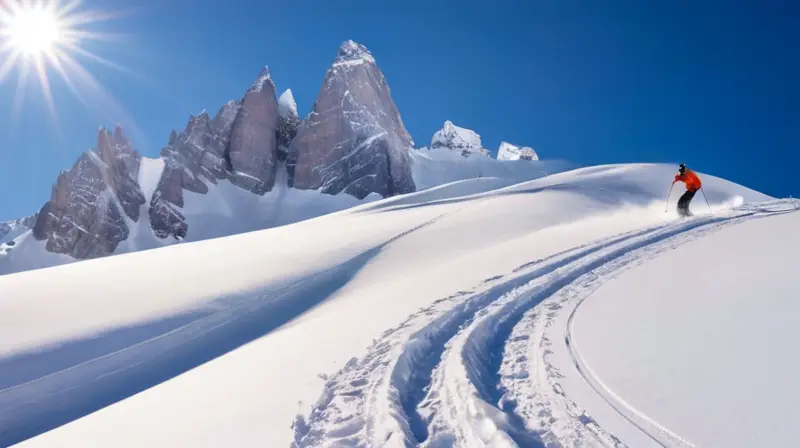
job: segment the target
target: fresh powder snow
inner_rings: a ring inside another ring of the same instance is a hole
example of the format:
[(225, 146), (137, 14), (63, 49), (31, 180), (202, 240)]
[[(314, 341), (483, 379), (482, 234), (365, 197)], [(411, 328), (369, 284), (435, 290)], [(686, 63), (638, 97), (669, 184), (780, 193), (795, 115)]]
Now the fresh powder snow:
[[(798, 224), (797, 201), (775, 199), (701, 172), (708, 202), (693, 201), (694, 218), (681, 220), (674, 211), (676, 194), (665, 211), (664, 198), (675, 167), (653, 163), (577, 168), (520, 182), (493, 176), (464, 177), (406, 195), (360, 202), (345, 209), (282, 226), (0, 277), (0, 291), (15, 291), (0, 301), (0, 373), (0, 444), (28, 447), (71, 446), (420, 446), (741, 446), (783, 444), (798, 437), (792, 418), (791, 363), (785, 344), (798, 336), (788, 321), (800, 285), (787, 271), (798, 243), (785, 239)], [(723, 426), (732, 421), (761, 421), (764, 408), (780, 410), (785, 421), (765, 434), (758, 427), (740, 424), (732, 435)], [(224, 215), (233, 202), (223, 186), (212, 204)], [(433, 178), (428, 162), (433, 153), (420, 151), (412, 157)], [(764, 365), (775, 365), (787, 372), (765, 378)], [(691, 291), (682, 293), (671, 273), (685, 281)], [(187, 211), (206, 209), (187, 200)]]
[(602, 396), (608, 402), (586, 408), (601, 425), (627, 436), (631, 424), (620, 418), (620, 413), (646, 429), (655, 439), (634, 446), (656, 446), (660, 443), (688, 446), (794, 446), (800, 438), (800, 429), (795, 423), (800, 391), (797, 387), (798, 362), (791, 354), (799, 335), (797, 322), (800, 281), (797, 275), (797, 257), (800, 252), (800, 213), (781, 213), (768, 218), (754, 206), (734, 225), (712, 226), (703, 238), (693, 238), (678, 250), (667, 251), (639, 267), (619, 274), (614, 281), (600, 273), (602, 286), (579, 303), (569, 327), (573, 352), (593, 390), (575, 389), (576, 400), (586, 394)]

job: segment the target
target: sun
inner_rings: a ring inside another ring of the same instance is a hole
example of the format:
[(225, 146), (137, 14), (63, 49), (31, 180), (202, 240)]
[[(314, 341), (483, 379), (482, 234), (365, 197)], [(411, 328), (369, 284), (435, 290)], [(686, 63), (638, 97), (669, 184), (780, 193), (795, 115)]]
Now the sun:
[(7, 54), (7, 58), (15, 62), (20, 57), (33, 59), (40, 63), (46, 58), (52, 60), (58, 57), (66, 48), (75, 46), (82, 33), (76, 28), (77, 24), (70, 14), (74, 7), (68, 8), (63, 7), (56, 1), (45, 2), (41, 0), (37, 2), (22, 0), (0, 0), (0, 51)]
[(60, 22), (56, 10), (40, 4), (31, 6), (18, 8), (6, 17), (3, 33), (7, 40), (9, 46), (25, 55), (35, 57), (44, 54), (52, 55), (61, 39), (63, 26)]
[[(79, 98), (84, 105), (91, 105), (107, 110), (112, 107), (119, 108), (115, 100), (78, 59), (83, 58), (123, 71), (128, 70), (86, 49), (89, 41), (116, 41), (112, 34), (91, 31), (90, 26), (120, 16), (121, 12), (102, 12), (82, 8), (82, 0), (0, 0), (0, 89), (7, 88), (15, 93), (14, 107), (19, 109), (24, 101), (29, 75), (33, 74), (37, 77), (51, 113), (55, 116), (55, 108), (50, 79), (53, 74), (59, 75), (69, 90)], [(16, 86), (8, 86), (7, 79), (14, 71), (18, 73)], [(119, 46), (114, 46), (114, 51), (118, 53)]]

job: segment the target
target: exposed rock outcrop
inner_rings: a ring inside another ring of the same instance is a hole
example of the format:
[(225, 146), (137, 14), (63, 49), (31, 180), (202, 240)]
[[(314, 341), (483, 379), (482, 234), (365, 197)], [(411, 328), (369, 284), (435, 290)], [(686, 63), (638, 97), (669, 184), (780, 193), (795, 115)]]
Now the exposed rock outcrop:
[(215, 184), (220, 180), (228, 177), (228, 168), (227, 151), (233, 126), (241, 106), (240, 102), (232, 101), (222, 106), (212, 120), (205, 111), (190, 118), (183, 132), (179, 133), (173, 131), (166, 146), (160, 151), (165, 163), (161, 177), (150, 201), (149, 215), (152, 229), (159, 238), (171, 237), (184, 238), (188, 229), (184, 216), (178, 209), (183, 206), (183, 189), (203, 195), (208, 192), (208, 186), (205, 181)]
[(101, 160), (105, 165), (104, 174), (109, 173), (103, 179), (108, 187), (115, 193), (120, 205), (127, 215), (134, 221), (138, 221), (141, 206), (145, 203), (145, 199), (138, 184), (138, 176), (141, 160), (141, 156), (124, 136), (121, 127), (117, 126), (114, 131), (113, 135), (103, 128), (98, 134), (97, 150)]
[(370, 53), (364, 46), (347, 40), (341, 45), (337, 56), (327, 73), (311, 113), (301, 124), (289, 150), (288, 162), (291, 186), (302, 189), (317, 189), (326, 194), (347, 193), (360, 199), (374, 192), (384, 197), (415, 191), (415, 185), (411, 174), (409, 150), (413, 146), (413, 142), (403, 123), (383, 74)]
[(184, 131), (180, 133), (173, 131), (166, 147), (160, 152), (165, 161), (165, 167), (151, 200), (149, 212), (152, 230), (160, 238), (174, 237), (179, 239), (186, 236), (189, 227), (180, 209), (184, 206), (183, 189), (205, 195), (208, 191), (208, 182), (215, 184), (222, 179), (229, 179), (231, 183), (256, 194), (262, 195), (273, 188), (278, 154), (278, 105), (275, 93), (275, 87), (268, 71), (265, 67), (240, 101), (230, 101), (219, 110), (213, 119), (205, 112), (191, 117)]
[(272, 190), (274, 185), (277, 163), (277, 152), (278, 106), (274, 84), (266, 66), (247, 92), (234, 122), (227, 156), (231, 173), (230, 180), (236, 185), (260, 195)]
[(78, 259), (94, 258), (112, 254), (119, 243), (128, 237), (129, 229), (125, 215), (132, 221), (138, 221), (140, 208), (145, 200), (137, 181), (141, 156), (124, 137), (121, 128), (117, 127), (113, 134), (102, 128), (98, 135), (97, 151), (88, 151), (82, 154), (71, 170), (60, 173), (52, 189), (51, 198), (42, 208), (33, 227), (33, 236), (39, 240), (46, 240), (46, 249), (51, 252), (70, 255)]

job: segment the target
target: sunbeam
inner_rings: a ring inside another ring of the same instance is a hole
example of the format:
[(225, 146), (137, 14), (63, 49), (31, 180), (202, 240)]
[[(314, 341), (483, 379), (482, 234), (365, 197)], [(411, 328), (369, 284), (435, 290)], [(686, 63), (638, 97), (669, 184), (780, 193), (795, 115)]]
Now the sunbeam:
[(87, 50), (86, 45), (89, 41), (111, 41), (116, 39), (114, 35), (93, 31), (86, 28), (94, 24), (119, 17), (120, 13), (110, 13), (82, 9), (82, 0), (0, 0), (0, 72), (0, 88), (12, 74), (16, 74), (17, 82), (14, 103), (14, 115), (19, 114), (25, 100), (25, 90), (30, 76), (36, 77), (47, 107), (58, 128), (57, 107), (51, 82), (54, 77), (62, 79), (69, 91), (83, 104), (90, 107), (99, 104), (115, 104), (117, 114), (125, 115), (112, 96), (78, 59), (82, 58), (128, 74), (134, 74), (118, 64)]

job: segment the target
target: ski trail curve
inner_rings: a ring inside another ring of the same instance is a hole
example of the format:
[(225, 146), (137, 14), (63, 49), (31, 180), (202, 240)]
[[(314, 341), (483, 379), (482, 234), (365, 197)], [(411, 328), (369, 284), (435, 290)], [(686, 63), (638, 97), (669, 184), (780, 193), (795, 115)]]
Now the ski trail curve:
[[(298, 415), (293, 423), (295, 447), (318, 446), (577, 446), (624, 446), (622, 442), (602, 428), (567, 397), (557, 383), (558, 371), (547, 363), (548, 345), (553, 342), (543, 335), (531, 338), (530, 329), (541, 327), (547, 316), (560, 315), (558, 304), (541, 302), (570, 290), (570, 286), (593, 277), (595, 270), (614, 265), (619, 259), (642, 260), (628, 254), (656, 247), (666, 251), (670, 238), (708, 227), (716, 227), (774, 211), (744, 207), (726, 214), (689, 219), (608, 238), (522, 265), (505, 277), (495, 276), (468, 291), (462, 291), (441, 299), (411, 315), (400, 325), (383, 333), (360, 358), (353, 358), (337, 373), (328, 378), (322, 395), (307, 416)], [(525, 355), (532, 341), (540, 341), (530, 361)]]
[(294, 424), (295, 436), (294, 447), (318, 446), (330, 443), (352, 446), (373, 446), (396, 443), (403, 446), (416, 444), (427, 438), (427, 424), (417, 409), (448, 341), (481, 310), (502, 297), (521, 294), (534, 279), (545, 276), (562, 267), (619, 242), (658, 230), (664, 225), (608, 238), (555, 254), (549, 257), (525, 264), (514, 270), (513, 277), (503, 282), (497, 277), (485, 281), (478, 287), (443, 298), (411, 315), (399, 326), (384, 333), (368, 350), (367, 354), (359, 359), (351, 359), (340, 372), (328, 380), (323, 394), (313, 408), (309, 416), (298, 416)]
[[(572, 369), (615, 411), (657, 446), (691, 447), (695, 445), (654, 421), (628, 404), (600, 381), (582, 361), (571, 337), (571, 321), (580, 304), (605, 282), (625, 271), (656, 257), (661, 253), (726, 226), (757, 218), (783, 213), (791, 210), (771, 207), (767, 204), (763, 207), (750, 207), (742, 214), (728, 219), (711, 221), (689, 229), (694, 231), (676, 233), (655, 244), (644, 246), (586, 273), (577, 280), (526, 313), (513, 329), (503, 351), (499, 388), (505, 392), (502, 401), (513, 403), (515, 415), (530, 429), (540, 432), (547, 440), (557, 440), (565, 446), (625, 446), (621, 441), (603, 429), (579, 406), (566, 395), (561, 383), (567, 370)], [(559, 358), (559, 351), (568, 354)]]
[(496, 405), (503, 394), (499, 387), (497, 374), (502, 360), (500, 354), (514, 326), (528, 310), (577, 280), (582, 276), (634, 250), (662, 241), (667, 238), (710, 223), (726, 221), (726, 217), (692, 220), (626, 237), (588, 253), (582, 257), (576, 257), (544, 276), (538, 277), (520, 289), (519, 294), (507, 294), (483, 308), (475, 319), (467, 324), (449, 342), (435, 373), (427, 398), (420, 406), (429, 416), (430, 445), (474, 442), (478, 444), (508, 446), (543, 446), (544, 442), (537, 436), (532, 436), (522, 423)]

